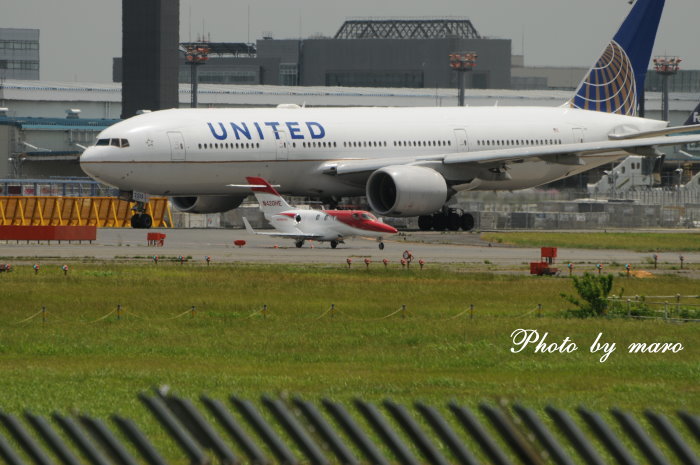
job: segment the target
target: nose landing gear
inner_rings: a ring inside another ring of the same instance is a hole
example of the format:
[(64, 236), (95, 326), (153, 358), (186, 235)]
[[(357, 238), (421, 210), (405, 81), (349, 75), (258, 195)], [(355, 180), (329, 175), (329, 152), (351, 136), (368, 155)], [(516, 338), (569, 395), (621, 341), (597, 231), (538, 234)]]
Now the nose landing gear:
[(134, 213), (131, 218), (131, 224), (132, 228), (137, 229), (150, 229), (153, 223), (152, 218), (148, 213), (145, 213), (145, 203), (141, 202), (137, 202), (133, 208)]

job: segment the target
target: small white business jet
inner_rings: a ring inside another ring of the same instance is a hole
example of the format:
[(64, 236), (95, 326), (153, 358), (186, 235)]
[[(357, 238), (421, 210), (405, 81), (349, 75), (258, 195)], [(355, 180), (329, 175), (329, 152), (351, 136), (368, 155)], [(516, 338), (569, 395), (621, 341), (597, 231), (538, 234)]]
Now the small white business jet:
[(344, 108), (305, 108), (285, 104), (277, 108), (173, 109), (139, 115), (116, 124), (101, 132), (95, 145), (86, 150), (80, 160), (83, 170), (96, 180), (120, 188), (122, 198), (136, 201), (140, 211), (131, 222), (134, 227), (149, 227), (152, 219), (143, 212), (144, 194), (171, 196), (175, 208), (192, 213), (220, 212), (236, 208), (250, 192), (245, 185), (245, 176), (258, 176), (280, 186), (284, 194), (326, 199), (365, 195), (372, 210), (382, 216), (419, 216), (420, 229), (471, 229), (474, 219), (447, 207), (457, 192), (473, 190), (511, 190), (533, 187), (571, 176), (633, 154), (655, 157), (661, 155), (655, 147), (700, 142), (700, 135), (681, 135), (688, 127), (671, 127), (664, 121), (636, 117), (638, 104), (665, 0), (637, 0), (624, 22), (569, 101), (558, 107)]
[(339, 243), (343, 243), (345, 238), (354, 236), (373, 237), (378, 239), (380, 250), (384, 248), (383, 236), (397, 233), (397, 229), (380, 221), (371, 213), (361, 210), (325, 210), (293, 209), (275, 189), (272, 185), (262, 178), (256, 177), (246, 177), (247, 181), (255, 196), (265, 217), (278, 232), (255, 232), (246, 217), (242, 218), (248, 233), (293, 239), (298, 247), (302, 247), (304, 240), (329, 241), (332, 248), (336, 248)]

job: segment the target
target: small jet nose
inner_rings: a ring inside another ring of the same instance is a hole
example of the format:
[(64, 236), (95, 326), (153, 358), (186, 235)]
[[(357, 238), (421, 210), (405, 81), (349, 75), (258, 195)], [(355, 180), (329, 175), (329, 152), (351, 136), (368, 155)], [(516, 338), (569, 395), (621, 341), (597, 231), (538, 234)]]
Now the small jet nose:
[(394, 234), (398, 232), (398, 230), (392, 226), (384, 223), (382, 221), (381, 225), (381, 229), (385, 232), (390, 234)]

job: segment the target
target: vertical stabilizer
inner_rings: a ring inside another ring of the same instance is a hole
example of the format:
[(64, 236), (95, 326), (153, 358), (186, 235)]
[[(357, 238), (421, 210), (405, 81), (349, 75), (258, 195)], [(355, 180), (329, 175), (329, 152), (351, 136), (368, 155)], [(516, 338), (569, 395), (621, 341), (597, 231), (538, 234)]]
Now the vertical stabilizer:
[(569, 103), (571, 107), (604, 112), (628, 115), (636, 115), (639, 100), (643, 94), (644, 82), (665, 0), (637, 0), (618, 31), (577, 89), (576, 93)]
[(693, 125), (700, 125), (700, 102), (691, 113), (685, 122), (684, 125), (688, 126)]
[(258, 177), (247, 177), (246, 180), (253, 186), (252, 190), (259, 203), (260, 209), (266, 216), (280, 213), (292, 209), (292, 208), (276, 190), (273, 186), (268, 183), (265, 179)]

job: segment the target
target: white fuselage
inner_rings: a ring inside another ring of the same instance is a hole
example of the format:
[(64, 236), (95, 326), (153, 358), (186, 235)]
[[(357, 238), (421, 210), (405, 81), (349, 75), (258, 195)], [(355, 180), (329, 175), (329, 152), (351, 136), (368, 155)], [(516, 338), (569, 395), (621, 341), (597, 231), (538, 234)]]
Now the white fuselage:
[[(175, 109), (143, 114), (116, 124), (100, 133), (98, 140), (128, 140), (128, 146), (98, 145), (88, 148), (81, 158), (81, 167), (92, 177), (122, 190), (173, 196), (202, 195), (246, 195), (250, 192), (244, 187), (228, 185), (246, 185), (245, 176), (260, 176), (280, 186), (280, 193), (310, 196), (341, 196), (364, 195), (364, 177), (335, 176), (325, 173), (329, 163), (347, 160), (402, 159), (452, 153), (482, 152), (528, 146), (541, 146), (608, 140), (609, 134), (666, 128), (667, 122), (563, 107), (451, 107), (447, 108), (324, 108), (216, 109)], [(509, 165), (509, 179), (483, 180), (477, 185), (454, 185), (454, 189), (508, 190), (532, 187), (588, 170), (627, 155), (624, 151), (612, 154), (583, 156), (580, 164), (560, 163), (535, 159)], [(459, 179), (469, 180), (471, 173), (449, 173)]]

